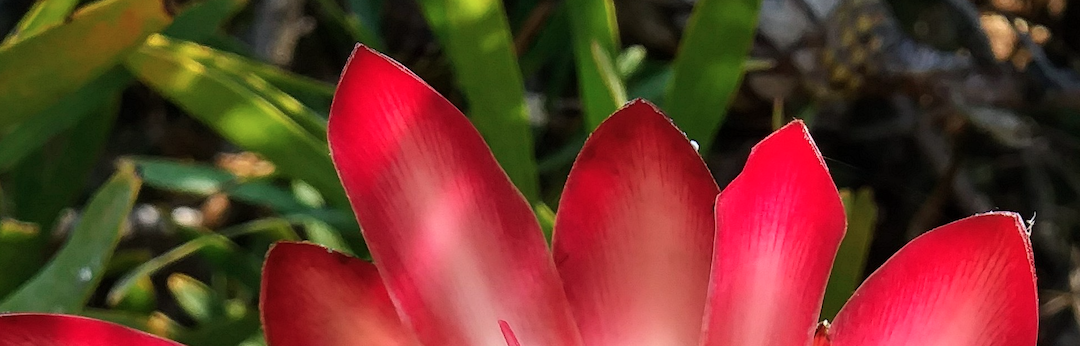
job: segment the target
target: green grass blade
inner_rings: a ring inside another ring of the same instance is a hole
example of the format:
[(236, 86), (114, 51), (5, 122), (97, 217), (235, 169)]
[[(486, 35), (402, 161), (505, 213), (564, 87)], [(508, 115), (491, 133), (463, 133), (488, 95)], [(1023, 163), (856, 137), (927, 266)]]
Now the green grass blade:
[(63, 98), (58, 102), (50, 106), (43, 112), (14, 127), (11, 131), (0, 138), (0, 172), (5, 172), (11, 169), (23, 159), (33, 154), (51, 139), (70, 128), (87, 117), (98, 114), (108, 101), (113, 100), (133, 79), (129, 73), (121, 67), (115, 67), (74, 93)]
[(28, 12), (20, 20), (12, 34), (5, 38), (0, 47), (8, 45), (37, 34), (52, 26), (61, 24), (68, 17), (78, 4), (80, 0), (41, 0), (34, 3)]
[(841, 192), (848, 220), (848, 226), (847, 231), (838, 251), (827, 286), (821, 315), (821, 319), (833, 319), (861, 282), (863, 278), (866, 260), (873, 237), (877, 216), (877, 210), (872, 191), (868, 188), (863, 188), (853, 193), (846, 189)]
[[(162, 39), (166, 44), (161, 47), (167, 49), (188, 58), (229, 73), (236, 76), (243, 76), (254, 75), (286, 93), (288, 97), (301, 101), (309, 107), (317, 110), (323, 114), (328, 114), (329, 107), (335, 88), (333, 84), (328, 83), (286, 71), (272, 65), (231, 53), (190, 42), (179, 40)], [(325, 123), (321, 131), (325, 133)]]
[(10, 178), (13, 183), (11, 192), (15, 205), (16, 215), (19, 219), (37, 223), (44, 229), (52, 229), (56, 217), (63, 208), (72, 206), (85, 189), (87, 180), (98, 161), (98, 155), (104, 147), (117, 115), (120, 101), (119, 93), (104, 97), (106, 103), (94, 112), (78, 121), (72, 128), (55, 137), (44, 147), (31, 154), (17, 166), (11, 170)]
[(301, 212), (311, 209), (303, 204), (294, 196), (282, 188), (261, 180), (243, 181), (229, 172), (211, 166), (157, 158), (135, 157), (130, 158), (139, 169), (147, 186), (160, 189), (206, 197), (216, 193), (223, 193), (242, 202), (268, 207), (282, 214)]
[[(612, 103), (620, 106), (627, 102), (626, 90), (612, 58), (608, 54), (595, 40), (591, 46), (591, 52), (594, 63), (601, 82), (604, 86), (603, 91), (608, 92), (607, 99), (612, 101)], [(609, 115), (615, 111), (619, 107), (612, 109)], [(600, 120), (606, 119), (606, 116)]]
[(683, 36), (679, 52), (673, 64), (673, 76), (666, 95), (664, 104), (667, 113), (689, 138), (698, 142), (703, 153), (707, 153), (711, 147), (716, 131), (724, 119), (729, 103), (737, 89), (744, 71), (743, 66), (753, 40), (761, 0), (698, 0)]
[(19, 286), (34, 275), (39, 267), (44, 255), (40, 251), (36, 251), (38, 240), (40, 236), (40, 230), (36, 224), (20, 222), (12, 219), (0, 219), (0, 268), (4, 268), (3, 273), (0, 277), (0, 301)]
[(248, 254), (244, 253), (241, 248), (228, 238), (232, 237), (262, 233), (278, 233), (283, 227), (288, 228), (291, 224), (286, 220), (273, 218), (252, 221), (223, 230), (219, 233), (210, 233), (200, 232), (190, 240), (160, 255), (141, 264), (117, 280), (105, 297), (109, 305), (119, 304), (141, 280), (147, 278), (172, 264), (196, 254), (200, 255), (216, 268), (222, 269), (229, 275), (234, 277), (254, 291), (259, 289), (259, 270), (258, 263), (250, 263)]
[(176, 55), (168, 48), (169, 42), (161, 36), (156, 36), (127, 59), (126, 65), (136, 76), (197, 119), (240, 147), (260, 154), (275, 164), (278, 170), (285, 175), (305, 181), (318, 189), (332, 206), (347, 207), (348, 203), (329, 156), (329, 151), (325, 141), (316, 137), (272, 102), (262, 97), (241, 82), (216, 69), (189, 58)]
[(221, 25), (247, 5), (248, 0), (205, 0), (193, 4), (178, 15), (172, 25), (165, 29), (162, 33), (169, 36), (189, 40), (199, 41), (212, 36), (221, 30)]
[(575, 0), (565, 2), (570, 18), (573, 45), (578, 76), (580, 96), (582, 100), (587, 127), (591, 131), (624, 103), (625, 99), (619, 99), (617, 95), (625, 95), (625, 90), (617, 90), (616, 86), (609, 82), (600, 66), (613, 66), (612, 58), (619, 50), (618, 33), (613, 0)]
[(132, 165), (121, 164), (117, 172), (95, 195), (88, 204), (67, 242), (40, 272), (0, 304), (0, 311), (41, 311), (71, 313), (79, 311), (102, 278), (102, 273), (119, 239), (123, 223), (131, 209), (141, 183)]
[(370, 22), (366, 21), (360, 16), (355, 13), (348, 13), (334, 0), (315, 0), (318, 8), (323, 15), (329, 22), (345, 31), (351, 39), (369, 46), (377, 50), (383, 50), (385, 45)]
[(0, 118), (0, 130), (38, 114), (104, 73), (115, 65), (149, 35), (166, 27), (173, 20), (160, 0), (103, 0), (86, 6), (77, 12), (64, 24), (51, 27), (36, 35), (0, 49), (0, 102), (5, 108), (4, 113)]
[(539, 201), (539, 189), (531, 130), (524, 98), (524, 88), (502, 2), (498, 0), (421, 0), (420, 4), (436, 36), (441, 40), (450, 58), (458, 82), (468, 102), (468, 113), (471, 120), (490, 146), (496, 158), (512, 180), (528, 200)]
[(278, 68), (228, 53), (216, 50), (191, 42), (169, 39), (155, 36), (155, 40), (160, 40), (165, 44), (159, 45), (162, 49), (183, 58), (193, 60), (227, 74), (237, 80), (243, 82), (241, 84), (271, 103), (314, 136), (326, 143), (327, 120), (288, 93), (276, 88), (268, 81), (259, 76), (266, 75), (291, 85), (303, 84), (313, 88), (326, 86), (326, 90), (306, 90), (312, 92), (326, 92), (328, 101), (332, 96), (333, 86), (325, 83), (319, 82), (283, 71)]

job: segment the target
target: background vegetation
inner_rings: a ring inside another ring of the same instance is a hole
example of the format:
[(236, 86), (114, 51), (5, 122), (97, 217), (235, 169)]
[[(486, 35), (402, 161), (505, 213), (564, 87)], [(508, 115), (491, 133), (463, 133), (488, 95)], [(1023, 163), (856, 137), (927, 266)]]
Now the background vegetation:
[(1015, 210), (1030, 218), (1041, 292), (1041, 345), (1080, 345), (1080, 112), (1080, 30), (1080, 2), (1068, 0), (588, 0), (198, 0), (0, 0), (0, 143), (0, 310), (75, 313), (113, 321), (195, 345), (262, 345), (257, 306), (260, 264), (273, 241), (304, 239), (364, 257), (365, 248), (327, 153), (326, 117), (336, 79), (355, 41), (377, 48), (410, 67), (468, 114), (515, 183), (532, 203), (542, 224), (549, 227), (567, 171), (590, 130), (629, 98), (642, 97), (660, 105), (697, 144), (722, 187), (738, 173), (752, 144), (792, 117), (807, 120), (845, 197), (850, 226), (828, 289), (823, 319), (832, 316), (862, 278), (914, 236), (951, 220), (986, 210)]

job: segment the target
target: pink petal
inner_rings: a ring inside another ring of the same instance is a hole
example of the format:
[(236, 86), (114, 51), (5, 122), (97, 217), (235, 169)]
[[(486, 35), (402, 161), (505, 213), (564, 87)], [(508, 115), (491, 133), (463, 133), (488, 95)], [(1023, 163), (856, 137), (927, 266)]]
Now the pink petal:
[(699, 341), (715, 228), (712, 206), (719, 189), (702, 160), (685, 136), (653, 106), (643, 101), (634, 101), (603, 122), (587, 141), (570, 173), (556, 219), (553, 252), (584, 341), (590, 345), (693, 345)]
[(180, 344), (139, 331), (108, 322), (93, 319), (79, 316), (49, 314), (20, 313), (14, 314), (0, 315), (0, 345), (7, 346), (112, 346), (116, 345), (135, 346), (180, 346)]
[(505, 339), (507, 346), (520, 346), (520, 343), (517, 338), (512, 329), (506, 321), (500, 320), (499, 325), (501, 331)]
[(1038, 309), (1034, 269), (1031, 247), (1020, 217), (1013, 213), (996, 212), (970, 217), (935, 229), (910, 242), (867, 279), (837, 316), (830, 332), (833, 346), (873, 345), (878, 346), (904, 345), (949, 346), (1009, 346), (1036, 345)]
[(845, 229), (845, 217), (840, 198), (821, 156), (803, 124), (795, 121), (778, 130), (754, 147), (743, 171), (718, 197), (716, 209), (717, 231), (703, 341), (704, 345), (745, 346), (778, 346), (809, 345), (812, 339), (831, 266)]
[(263, 268), (260, 309), (267, 342), (273, 346), (326, 346), (360, 344), (369, 345), (417, 345), (415, 338), (399, 319), (375, 267), (370, 263), (313, 244), (282, 242), (274, 245), (268, 254)]
[(505, 344), (497, 322), (503, 320), (512, 325), (519, 340), (526, 345), (571, 345), (581, 343), (561, 285), (537, 222), (529, 206), (497, 164), (487, 146), (463, 114), (407, 69), (382, 55), (362, 46), (355, 50), (343, 74), (331, 110), (328, 135), (333, 158), (380, 273), (401, 315), (426, 345), (486, 345)]

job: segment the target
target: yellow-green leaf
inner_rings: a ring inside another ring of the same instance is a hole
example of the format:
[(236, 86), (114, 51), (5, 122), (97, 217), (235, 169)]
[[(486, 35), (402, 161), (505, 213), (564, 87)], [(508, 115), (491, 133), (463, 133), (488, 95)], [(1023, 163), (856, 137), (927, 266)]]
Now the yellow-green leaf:
[(188, 113), (240, 147), (260, 154), (274, 163), (278, 170), (285, 175), (303, 180), (320, 190), (331, 204), (337, 207), (347, 207), (348, 203), (329, 156), (328, 146), (274, 103), (261, 96), (248, 85), (217, 69), (185, 56), (176, 54), (169, 46), (173, 43), (161, 36), (154, 36), (126, 60), (126, 65), (140, 80), (149, 85)]
[(39, 33), (49, 27), (62, 23), (78, 4), (80, 0), (38, 0), (20, 20), (13, 33), (4, 39), (0, 46), (8, 45)]
[(754, 37), (761, 0), (698, 0), (682, 37), (678, 54), (673, 64), (673, 75), (664, 103), (667, 113), (689, 138), (698, 142), (703, 153), (708, 152), (711, 147), (716, 131), (724, 119), (729, 103), (737, 89), (744, 71), (744, 64)]
[(539, 198), (539, 187), (530, 126), (524, 96), (524, 87), (504, 9), (500, 0), (421, 0), (420, 4), (433, 30), (446, 49), (452, 63), (457, 81), (468, 102), (468, 116), (491, 148), (494, 155), (514, 183), (527, 199), (536, 202)]
[(36, 275), (0, 304), (0, 311), (42, 311), (64, 313), (74, 313), (79, 311), (102, 278), (102, 274), (120, 237), (122, 226), (131, 209), (140, 186), (141, 181), (130, 164), (121, 163), (117, 172), (91, 199), (68, 240), (53, 259)]
[(614, 4), (612, 0), (575, 0), (564, 2), (570, 17), (573, 45), (579, 83), (579, 89), (587, 125), (590, 131), (625, 103), (625, 96), (620, 99), (619, 94), (626, 95), (622, 86), (611, 84), (602, 66), (613, 66), (613, 56), (618, 53), (619, 46)]
[(64, 24), (51, 27), (38, 34), (10, 45), (0, 48), (0, 104), (5, 105), (4, 113), (0, 118), (0, 130), (37, 114), (104, 73), (144, 40), (147, 36), (164, 28), (172, 21), (172, 17), (166, 10), (162, 0), (103, 0), (84, 7), (72, 15), (71, 20)]

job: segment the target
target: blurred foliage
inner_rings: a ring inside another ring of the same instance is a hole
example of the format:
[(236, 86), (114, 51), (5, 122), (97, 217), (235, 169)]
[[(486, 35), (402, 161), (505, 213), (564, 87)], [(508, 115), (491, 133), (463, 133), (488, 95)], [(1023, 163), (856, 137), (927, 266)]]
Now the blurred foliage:
[[(194, 345), (262, 345), (257, 309), (260, 263), (271, 243), (278, 240), (306, 240), (366, 258), (367, 252), (328, 154), (325, 131), (334, 84), (350, 50), (359, 42), (400, 60), (468, 114), (514, 182), (533, 205), (549, 237), (565, 176), (589, 132), (629, 98), (644, 97), (657, 104), (696, 142), (721, 186), (735, 178), (751, 146), (792, 114), (809, 122), (844, 197), (850, 225), (830, 280), (822, 316), (831, 317), (861, 280), (910, 238), (945, 221), (994, 208), (1039, 215), (1032, 232), (1044, 301), (1042, 326), (1044, 345), (1080, 344), (1080, 286), (1068, 278), (1080, 276), (1080, 264), (1071, 257), (1080, 247), (1080, 103), (1080, 36), (1067, 24), (1080, 19), (1078, 1), (690, 0), (280, 0), (38, 0), (0, 4), (0, 105), (0, 264), (0, 311), (62, 311), (102, 318)], [(864, 27), (858, 18), (882, 13), (886, 20)]]

